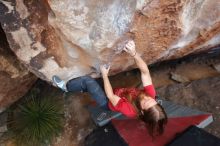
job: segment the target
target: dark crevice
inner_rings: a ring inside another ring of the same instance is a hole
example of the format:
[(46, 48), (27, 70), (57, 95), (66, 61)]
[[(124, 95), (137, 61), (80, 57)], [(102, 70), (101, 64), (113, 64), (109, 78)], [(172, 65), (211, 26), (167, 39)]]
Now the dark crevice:
[(167, 60), (155, 63), (150, 65), (150, 67), (157, 67), (163, 65), (175, 66), (184, 62), (192, 62), (196, 60), (198, 62), (204, 63), (207, 60), (214, 60), (220, 57), (220, 46), (217, 46), (212, 48), (207, 51), (202, 52), (194, 54), (192, 54), (185, 56), (181, 58), (169, 60)]
[(0, 26), (0, 54), (6, 56), (11, 56), (16, 57), (14, 53), (10, 48), (9, 43), (8, 43), (6, 35), (1, 25)]

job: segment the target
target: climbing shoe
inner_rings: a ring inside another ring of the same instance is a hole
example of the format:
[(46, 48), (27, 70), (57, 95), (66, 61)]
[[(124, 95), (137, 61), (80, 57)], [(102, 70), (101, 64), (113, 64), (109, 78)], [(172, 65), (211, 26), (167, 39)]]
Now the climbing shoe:
[(57, 76), (55, 74), (53, 77), (52, 75), (52, 80), (55, 85), (61, 89), (66, 92), (69, 92), (67, 90), (65, 81), (64, 81)]

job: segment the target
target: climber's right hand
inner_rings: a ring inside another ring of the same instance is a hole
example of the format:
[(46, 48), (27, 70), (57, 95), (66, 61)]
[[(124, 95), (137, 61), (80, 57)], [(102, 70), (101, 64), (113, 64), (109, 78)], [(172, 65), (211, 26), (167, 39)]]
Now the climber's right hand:
[(131, 55), (131, 56), (135, 56), (136, 54), (135, 44), (133, 40), (130, 41), (126, 44), (124, 49), (122, 49)]

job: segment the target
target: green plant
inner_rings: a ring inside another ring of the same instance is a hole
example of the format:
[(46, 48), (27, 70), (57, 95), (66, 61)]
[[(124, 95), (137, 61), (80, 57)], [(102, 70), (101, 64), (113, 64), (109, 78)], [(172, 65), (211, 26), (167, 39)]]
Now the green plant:
[(16, 140), (17, 145), (22, 146), (38, 146), (47, 145), (51, 142), (53, 138), (61, 132), (63, 123), (63, 107), (62, 105), (56, 98), (48, 97), (41, 98), (36, 96), (35, 92), (32, 92), (30, 97), (27, 98), (23, 103), (18, 105), (18, 109), (17, 107), (13, 112), (12, 120), (10, 123), (9, 130), (11, 130), (14, 136), (15, 142)]

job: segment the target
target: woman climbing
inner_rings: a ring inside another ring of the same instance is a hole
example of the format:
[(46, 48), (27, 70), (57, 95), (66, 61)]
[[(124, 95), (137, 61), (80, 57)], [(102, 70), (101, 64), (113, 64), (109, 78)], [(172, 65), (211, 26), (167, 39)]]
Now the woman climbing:
[(106, 66), (104, 65), (100, 67), (101, 72), (104, 83), (105, 94), (102, 89), (96, 81), (92, 78), (88, 76), (85, 76), (70, 80), (65, 85), (65, 82), (61, 80), (56, 76), (53, 76), (53, 82), (59, 87), (65, 91), (69, 91), (73, 92), (77, 91), (88, 92), (90, 93), (93, 99), (95, 99), (98, 104), (101, 108), (108, 109), (108, 108), (113, 111), (120, 112), (124, 115), (130, 118), (136, 118), (141, 120), (146, 123), (146, 127), (148, 128), (149, 133), (151, 136), (160, 135), (164, 132), (164, 129), (167, 122), (167, 116), (163, 108), (155, 99), (156, 94), (148, 68), (146, 64), (140, 56), (136, 51), (134, 41), (129, 41), (125, 46), (124, 50), (131, 55), (134, 59), (141, 73), (141, 78), (143, 86), (143, 89), (131, 88), (117, 88), (113, 90), (108, 77), (108, 73), (110, 69), (110, 66)]
[(136, 53), (135, 45), (134, 41), (129, 41), (124, 49), (124, 51), (125, 51), (131, 55), (134, 59), (141, 73), (141, 78), (143, 86), (142, 90), (134, 88), (118, 88), (113, 90), (109, 80), (108, 77), (108, 73), (110, 69), (110, 67), (106, 68), (102, 65), (101, 68), (102, 75), (104, 82), (104, 86), (105, 92), (110, 102), (109, 103), (109, 108), (113, 111), (121, 112), (123, 114), (128, 117), (135, 118), (137, 118), (141, 120), (146, 123), (149, 133), (152, 136), (159, 134), (159, 135), (163, 133), (165, 125), (166, 125), (167, 121), (167, 116), (162, 106), (155, 101), (155, 96), (156, 94), (148, 68), (146, 64), (137, 52)]

